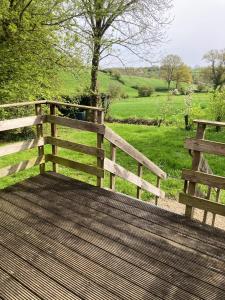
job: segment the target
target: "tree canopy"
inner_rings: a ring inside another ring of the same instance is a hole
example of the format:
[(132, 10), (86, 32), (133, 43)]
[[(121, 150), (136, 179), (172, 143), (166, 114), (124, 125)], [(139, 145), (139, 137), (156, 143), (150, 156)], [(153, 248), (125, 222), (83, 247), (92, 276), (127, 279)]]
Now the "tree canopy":
[(204, 70), (204, 76), (206, 80), (213, 84), (214, 90), (218, 89), (221, 90), (221, 89), (225, 83), (225, 49), (221, 50), (212, 50), (206, 53), (203, 58), (207, 63), (208, 61), (209, 67), (205, 69)]
[(161, 77), (165, 80), (166, 80), (168, 85), (168, 89), (170, 89), (170, 88), (172, 81), (176, 82), (176, 88), (178, 88), (179, 84), (183, 82), (188, 83), (192, 82), (192, 75), (191, 71), (189, 67), (183, 63), (182, 58), (177, 55), (172, 55), (172, 54), (167, 56), (162, 60), (161, 65)]
[(56, 95), (57, 87), (57, 69), (62, 66), (71, 65), (74, 60), (74, 55), (68, 49), (73, 37), (61, 27), (74, 16), (74, 12), (71, 16), (71, 10), (68, 1), (56, 0), (1, 0), (0, 12), (0, 100), (5, 102), (11, 100), (19, 100), (49, 97)]
[[(90, 89), (93, 95), (97, 94), (97, 78), (100, 60), (110, 55), (115, 55), (119, 58), (116, 52), (113, 52), (114, 47), (117, 45), (125, 47), (134, 54), (147, 58), (146, 49), (151, 51), (153, 47), (163, 40), (164, 36), (164, 31), (165, 25), (169, 23), (168, 11), (171, 6), (171, 0), (88, 0), (78, 0), (77, 8), (79, 16), (74, 23), (74, 30), (80, 38), (79, 40), (91, 55), (91, 82)], [(95, 105), (96, 100), (95, 96), (92, 105)]]

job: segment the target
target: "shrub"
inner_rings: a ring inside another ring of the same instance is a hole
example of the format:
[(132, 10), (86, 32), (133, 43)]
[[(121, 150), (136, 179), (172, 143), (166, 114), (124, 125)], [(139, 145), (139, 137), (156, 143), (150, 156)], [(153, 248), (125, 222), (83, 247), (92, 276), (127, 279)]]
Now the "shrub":
[(140, 86), (139, 85), (138, 90), (139, 97), (147, 97), (151, 96), (154, 92), (155, 91), (153, 87), (149, 86)]
[(122, 89), (120, 84), (116, 83), (110, 83), (108, 87), (108, 91), (107, 92), (110, 98), (112, 99), (116, 99), (120, 98), (123, 93)]
[(196, 92), (197, 91), (199, 93), (208, 92), (208, 88), (207, 85), (206, 85), (203, 83), (198, 83), (197, 88)]
[[(223, 90), (224, 91), (219, 91), (213, 92), (215, 93), (211, 96), (210, 103), (210, 108), (211, 112), (213, 115), (216, 121), (223, 121), (225, 118), (225, 91)], [(218, 127), (217, 130), (218, 132)]]
[(120, 81), (121, 77), (121, 74), (117, 71), (113, 71), (112, 76), (115, 80)]

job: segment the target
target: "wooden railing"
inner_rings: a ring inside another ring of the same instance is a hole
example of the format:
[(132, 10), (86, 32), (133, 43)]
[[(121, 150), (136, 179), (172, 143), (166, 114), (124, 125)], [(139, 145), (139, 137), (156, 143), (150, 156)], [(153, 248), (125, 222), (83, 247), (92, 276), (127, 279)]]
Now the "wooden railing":
[[(36, 116), (25, 117), (9, 120), (0, 121), (0, 132), (20, 128), (31, 126), (36, 126), (36, 138), (0, 147), (0, 157), (7, 155), (30, 149), (37, 148), (38, 152), (37, 157), (0, 169), (0, 178), (7, 176), (40, 164), (40, 173), (44, 173), (46, 169), (45, 163), (51, 162), (53, 171), (58, 173), (58, 165), (60, 165), (88, 173), (97, 177), (97, 186), (103, 187), (104, 171), (110, 172), (110, 189), (115, 191), (115, 177), (118, 176), (136, 185), (137, 187), (137, 198), (141, 199), (141, 191), (144, 190), (154, 195), (157, 203), (159, 198), (163, 198), (165, 194), (160, 188), (160, 180), (166, 178), (166, 173), (113, 131), (104, 125), (104, 110), (101, 108), (84, 106), (80, 105), (59, 102), (45, 101), (38, 101), (34, 102), (27, 102), (21, 103), (0, 105), (0, 109), (10, 108), (31, 105), (35, 105), (35, 110)], [(96, 133), (97, 136), (96, 147), (85, 145), (63, 140), (57, 137), (57, 127), (58, 125), (75, 129)], [(81, 109), (94, 111), (93, 122), (82, 121), (59, 116), (57, 114), (57, 108), (64, 105)], [(96, 166), (88, 165), (58, 156), (58, 148), (63, 148), (96, 157)], [(116, 163), (116, 149), (119, 148), (135, 160), (136, 160), (138, 168), (138, 174), (136, 175)], [(144, 166), (156, 176), (156, 186), (148, 182), (141, 177)], [(109, 141), (111, 146), (111, 155), (110, 159), (106, 158), (103, 146), (104, 139)], [(43, 128), (46, 123), (50, 124), (51, 132), (51, 136), (44, 136), (44, 130)], [(42, 105), (49, 105), (49, 114), (43, 114)], [(51, 154), (45, 154), (45, 145), (51, 145)]]
[[(160, 188), (160, 180), (166, 178), (166, 173), (162, 171), (159, 167), (152, 162), (136, 149), (127, 142), (121, 137), (110, 129), (106, 127), (104, 138), (110, 142), (111, 155), (110, 159), (105, 158), (104, 167), (106, 171), (110, 172), (110, 188), (115, 192), (115, 176), (118, 176), (136, 185), (137, 187), (137, 198), (141, 200), (141, 190), (144, 190), (155, 195), (156, 199), (156, 205), (159, 198), (164, 198), (165, 194)], [(116, 149), (118, 148), (120, 149), (134, 159), (137, 163), (138, 169), (138, 173), (137, 175), (127, 170), (118, 164), (116, 162)], [(143, 167), (145, 167), (154, 174), (157, 178), (156, 182), (156, 186), (153, 185), (146, 181), (147, 180), (142, 179)]]
[[(219, 155), (225, 156), (225, 144), (213, 141), (205, 140), (205, 135), (206, 127), (208, 126), (225, 127), (225, 123), (221, 122), (214, 122), (210, 121), (196, 120), (197, 128), (196, 138), (192, 139), (187, 139), (185, 143), (185, 148), (192, 152), (192, 170), (183, 170), (182, 174), (182, 178), (185, 182), (184, 187), (184, 193), (180, 193), (179, 202), (186, 205), (186, 209), (185, 214), (188, 218), (193, 218), (194, 208), (204, 210), (203, 223), (207, 223), (207, 215), (209, 211), (213, 214), (212, 221), (212, 225), (213, 227), (215, 224), (216, 213), (220, 215), (225, 216), (225, 205), (220, 203), (220, 198), (221, 190), (225, 190), (225, 177), (213, 175), (209, 168), (203, 168), (203, 165), (205, 165), (204, 153)], [(206, 195), (204, 198), (197, 195), (198, 184), (204, 185), (208, 187)], [(212, 193), (215, 188), (215, 199), (212, 198), (213, 193)]]

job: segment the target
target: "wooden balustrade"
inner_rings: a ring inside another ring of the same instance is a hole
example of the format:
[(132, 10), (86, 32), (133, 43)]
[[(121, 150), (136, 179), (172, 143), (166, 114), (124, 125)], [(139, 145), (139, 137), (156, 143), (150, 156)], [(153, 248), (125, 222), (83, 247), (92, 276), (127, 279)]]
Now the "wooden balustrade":
[[(110, 173), (110, 189), (115, 190), (115, 177), (117, 176), (123, 179), (136, 185), (137, 187), (137, 193), (136, 197), (141, 200), (141, 195), (142, 189), (156, 196), (156, 204), (158, 204), (158, 198), (164, 198), (165, 194), (160, 188), (160, 179), (166, 179), (166, 173), (131, 145), (121, 137), (110, 129), (106, 127), (105, 130), (105, 139), (109, 141), (111, 146), (111, 159), (105, 159), (104, 169)], [(116, 149), (118, 148), (127, 154), (132, 158), (137, 161), (138, 170), (137, 175), (127, 170), (120, 165), (116, 163)], [(143, 166), (147, 169), (157, 177), (157, 186), (147, 182), (146, 180), (142, 179), (143, 171)]]
[[(225, 205), (220, 203), (220, 198), (221, 190), (225, 190), (225, 177), (214, 175), (210, 169), (211, 168), (204, 168), (206, 162), (203, 155), (206, 153), (216, 155), (225, 156), (225, 144), (207, 140), (204, 139), (206, 127), (209, 126), (216, 126), (225, 127), (225, 122), (216, 122), (200, 120), (196, 120), (197, 128), (196, 139), (187, 139), (185, 143), (185, 148), (192, 151), (192, 170), (186, 170), (186, 169), (182, 171), (182, 178), (185, 182), (184, 193), (180, 193), (179, 202), (185, 204), (186, 208), (185, 215), (190, 218), (193, 218), (194, 208), (204, 210), (203, 223), (207, 222), (208, 211), (213, 214), (212, 219), (212, 226), (216, 225), (215, 224), (215, 219), (217, 214), (225, 216)], [(206, 196), (204, 198), (197, 195), (197, 190), (199, 183), (208, 187)], [(212, 189), (216, 189), (216, 194), (215, 199), (212, 199)]]
[[(110, 129), (104, 125), (104, 110), (101, 108), (91, 107), (73, 104), (50, 101), (36, 101), (34, 102), (27, 102), (21, 103), (0, 105), (0, 108), (11, 108), (31, 105), (35, 105), (35, 110), (36, 116), (27, 117), (10, 120), (0, 121), (0, 131), (4, 131), (19, 128), (30, 126), (36, 126), (36, 138), (26, 141), (15, 143), (0, 147), (0, 157), (26, 150), (38, 148), (38, 156), (29, 160), (24, 161), (17, 164), (0, 169), (0, 177), (5, 177), (40, 164), (40, 172), (44, 174), (46, 162), (51, 162), (53, 171), (58, 172), (57, 166), (61, 165), (65, 167), (78, 170), (96, 176), (97, 180), (97, 186), (103, 187), (104, 171), (110, 172), (110, 189), (116, 191), (116, 176), (120, 177), (127, 181), (132, 183), (137, 186), (137, 198), (141, 199), (142, 189), (154, 195), (157, 203), (159, 198), (163, 198), (165, 194), (160, 188), (160, 180), (166, 178), (166, 173), (121, 137)], [(95, 133), (97, 138), (96, 147), (84, 145), (60, 139), (57, 136), (57, 125), (90, 132)], [(57, 108), (64, 105), (72, 107), (85, 109), (94, 111), (96, 116), (95, 122), (83, 121), (57, 116)], [(58, 156), (58, 148), (63, 148), (89, 155), (95, 156), (97, 161), (97, 166), (92, 166), (88, 165)], [(116, 151), (118, 148), (137, 161), (138, 171), (137, 175), (127, 170), (123, 167), (116, 163)], [(156, 186), (148, 182), (142, 178), (143, 168), (147, 169), (156, 176), (157, 180)], [(111, 151), (109, 159), (105, 157), (105, 152), (103, 148), (103, 143), (106, 139), (110, 144)], [(43, 127), (45, 123), (50, 123), (51, 132), (51, 136), (43, 136)], [(50, 109), (49, 114), (43, 115), (42, 105), (48, 105)], [(51, 145), (51, 154), (45, 154), (44, 150), (46, 144)]]

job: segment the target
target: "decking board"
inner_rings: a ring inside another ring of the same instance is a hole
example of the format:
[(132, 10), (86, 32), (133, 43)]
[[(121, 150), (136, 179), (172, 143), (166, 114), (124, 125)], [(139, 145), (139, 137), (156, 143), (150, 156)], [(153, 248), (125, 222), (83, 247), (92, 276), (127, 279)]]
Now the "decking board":
[[(215, 245), (215, 243), (219, 246), (223, 248), (225, 247), (225, 236), (222, 231), (211, 226), (205, 226), (198, 222), (193, 222), (181, 215), (176, 214), (160, 208), (156, 206), (150, 206), (143, 201), (137, 201), (125, 195), (122, 196), (107, 190), (104, 191), (104, 193), (99, 189), (94, 188), (90, 185), (86, 183), (80, 182), (68, 177), (63, 176), (59, 174), (50, 173), (52, 174), (45, 173), (45, 176), (51, 180), (53, 176), (55, 180), (59, 180), (61, 186), (68, 185), (73, 188), (74, 181), (76, 181), (76, 187), (73, 189), (77, 192), (81, 191), (88, 190), (93, 194), (97, 195), (94, 200), (102, 202), (102, 201), (108, 205), (137, 216), (144, 219), (149, 220), (158, 224), (162, 224), (166, 227), (171, 228), (181, 233), (186, 234), (191, 237), (195, 237), (201, 241), (209, 243)], [(36, 176), (33, 180), (39, 180)], [(108, 198), (112, 199), (109, 203)]]
[[(178, 232), (172, 228), (168, 228), (163, 225), (152, 222), (150, 218), (147, 220), (142, 220), (130, 212), (126, 210), (122, 211), (118, 208), (109, 206), (110, 201), (106, 198), (104, 203), (100, 201), (95, 201), (95, 197), (91, 193), (86, 190), (77, 190), (71, 191), (72, 186), (58, 185), (60, 186), (55, 186), (54, 191), (56, 194), (63, 198), (62, 200), (65, 207), (70, 208), (73, 206), (75, 211), (79, 211), (80, 207), (84, 209), (81, 211), (87, 215), (91, 215), (98, 216), (96, 212), (99, 212), (100, 218), (106, 215), (124, 222), (127, 223), (127, 226), (131, 225), (149, 232), (153, 234), (192, 249), (206, 254), (210, 256), (219, 256), (220, 259), (225, 257), (223, 244), (215, 245), (215, 241), (210, 244), (204, 240), (201, 244), (198, 239), (190, 236), (185, 233)], [(40, 192), (39, 194), (42, 196), (47, 195), (48, 191), (43, 191), (43, 187), (37, 177), (31, 182), (27, 182), (23, 184), (30, 190), (36, 184), (37, 188)], [(73, 200), (76, 195), (80, 195), (76, 199), (76, 201)], [(133, 208), (132, 212), (137, 209)], [(144, 236), (143, 231), (141, 236)], [(101, 197), (97, 197), (98, 200)], [(137, 236), (140, 236), (139, 232)], [(64, 188), (62, 191), (62, 186)], [(71, 204), (71, 199), (73, 202)]]
[[(152, 300), (165, 299), (195, 300), (200, 299), (211, 300), (225, 299), (225, 258), (223, 252), (225, 245), (224, 233), (185, 219), (174, 214), (165, 212), (153, 206), (82, 183), (57, 174), (51, 173), (34, 177), (0, 192), (0, 271), (0, 299), (22, 299), (71, 300), (86, 299), (95, 300), (118, 299), (131, 300), (148, 299)], [(3, 292), (1, 273), (8, 274), (11, 279), (6, 298)], [(15, 284), (21, 298), (14, 298), (11, 288)]]

